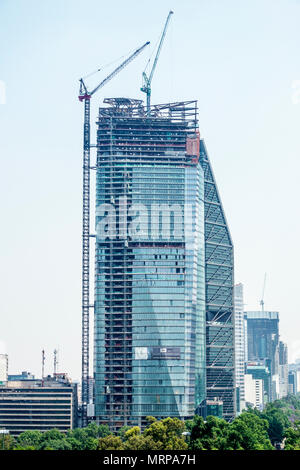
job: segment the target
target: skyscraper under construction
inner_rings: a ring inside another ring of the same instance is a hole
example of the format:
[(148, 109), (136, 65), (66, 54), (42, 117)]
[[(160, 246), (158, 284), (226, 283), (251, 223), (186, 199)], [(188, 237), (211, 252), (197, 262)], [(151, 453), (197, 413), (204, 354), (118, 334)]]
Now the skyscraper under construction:
[(145, 109), (142, 101), (123, 98), (104, 99), (104, 106), (99, 109), (97, 136), (95, 311), (94, 341), (95, 414), (98, 422), (108, 423), (113, 431), (124, 425), (145, 425), (147, 416), (191, 418), (206, 398), (223, 400), (224, 417), (228, 419), (234, 416), (233, 291), (233, 267), (232, 244), (204, 145), (199, 136), (197, 106), (196, 101), (152, 105), (150, 111)]

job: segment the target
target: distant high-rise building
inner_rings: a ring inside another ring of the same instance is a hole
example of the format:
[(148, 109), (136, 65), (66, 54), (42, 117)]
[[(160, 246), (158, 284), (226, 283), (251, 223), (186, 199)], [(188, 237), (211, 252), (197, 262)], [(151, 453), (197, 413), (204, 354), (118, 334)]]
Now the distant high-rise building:
[(6, 354), (0, 354), (0, 383), (3, 383), (7, 381), (8, 379), (8, 355)]
[(297, 358), (296, 362), (288, 365), (289, 373), (288, 378), (289, 376), (289, 393), (296, 394), (300, 392), (300, 360), (298, 359)]
[(255, 361), (264, 361), (270, 368), (272, 380), (271, 389), (271, 401), (275, 400), (279, 395), (279, 316), (278, 312), (264, 311), (245, 311), (245, 317), (247, 321), (247, 336), (248, 362)]
[(281, 398), (287, 396), (289, 392), (288, 379), (288, 349), (286, 344), (281, 341), (279, 343), (279, 398)]
[[(204, 226), (204, 170), (199, 158), (200, 143), (196, 101), (153, 105), (148, 115), (141, 101), (122, 98), (105, 99), (106, 106), (99, 109), (97, 137), (95, 313), (94, 373), (95, 383), (95, 417), (98, 422), (108, 423), (113, 431), (124, 425), (146, 425), (146, 416), (191, 418), (206, 396), (205, 359), (205, 291)], [(232, 380), (232, 361), (230, 348), (224, 346), (232, 332), (229, 310), (233, 302), (225, 302), (221, 294), (216, 300), (211, 318), (218, 326), (212, 327), (210, 341), (219, 333), (223, 334), (222, 346), (215, 340), (216, 348), (208, 350), (209, 364), (217, 373), (210, 387), (215, 386), (213, 396), (231, 396)], [(211, 290), (224, 289), (216, 279), (219, 275), (223, 282), (232, 284), (232, 280), (224, 272), (225, 260), (221, 253), (224, 241), (220, 233), (221, 222), (214, 220), (214, 229), (209, 230), (216, 253), (216, 261), (208, 272), (214, 279), (207, 283)], [(230, 402), (225, 411), (233, 414), (234, 406)], [(218, 275), (212, 276), (219, 255)], [(209, 168), (205, 162), (208, 179)], [(227, 368), (231, 375), (227, 379)]]
[(207, 385), (206, 392), (208, 401), (218, 399), (223, 402), (223, 417), (228, 420), (234, 419), (236, 412), (235, 363), (234, 354), (234, 268), (233, 245), (228, 225), (207, 151), (203, 139), (200, 143), (200, 160), (204, 169), (205, 189), (204, 197), (205, 211), (204, 228), (205, 240), (206, 316), (206, 377)]
[(236, 385), (239, 390), (239, 399), (241, 404), (243, 404), (245, 400), (244, 384), (245, 366), (245, 343), (244, 320), (244, 309), (243, 288), (243, 284), (239, 283), (240, 284), (235, 285), (234, 292), (235, 314), (235, 363), (236, 381)]
[(297, 372), (293, 370), (288, 372), (288, 393), (294, 395), (296, 395), (297, 391)]

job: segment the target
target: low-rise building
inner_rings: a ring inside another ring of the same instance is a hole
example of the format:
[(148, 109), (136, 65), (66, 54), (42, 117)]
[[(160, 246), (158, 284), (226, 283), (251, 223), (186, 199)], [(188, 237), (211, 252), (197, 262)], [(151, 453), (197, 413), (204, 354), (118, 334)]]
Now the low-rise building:
[(11, 435), (16, 436), (27, 430), (33, 430), (44, 431), (55, 428), (63, 432), (67, 432), (70, 429), (77, 427), (77, 385), (72, 383), (66, 374), (56, 374), (55, 378), (50, 376), (43, 379), (33, 379), (14, 381), (7, 381), (5, 386), (0, 386), (0, 427), (9, 431)]
[(22, 371), (21, 374), (9, 374), (8, 377), (8, 381), (16, 381), (27, 380), (31, 380), (35, 379), (35, 376), (29, 372), (27, 371)]

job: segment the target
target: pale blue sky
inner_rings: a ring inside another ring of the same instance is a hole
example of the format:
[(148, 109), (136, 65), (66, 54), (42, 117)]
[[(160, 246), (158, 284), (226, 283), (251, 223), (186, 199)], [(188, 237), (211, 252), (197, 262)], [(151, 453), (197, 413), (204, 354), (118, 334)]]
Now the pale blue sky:
[[(188, 99), (199, 99), (200, 130), (208, 149), (235, 245), (236, 282), (244, 282), (246, 309), (257, 309), (262, 292), (264, 273), (268, 272), (264, 308), (279, 311), (281, 336), (289, 344), (291, 360), (300, 355), (299, 242), (300, 234), (299, 210), (300, 142), (299, 136), (300, 106), (293, 84), (300, 80), (300, 0), (251, 0), (121, 1), (107, 2), (95, 0), (0, 0), (0, 80), (6, 84), (6, 104), (0, 104), (1, 134), (0, 146), (1, 230), (0, 236), (1, 266), (0, 274), (1, 296), (0, 306), (1, 320), (0, 340), (6, 343), (11, 373), (26, 369), (40, 376), (42, 348), (46, 349), (46, 373), (53, 371), (53, 349), (60, 348), (59, 368), (79, 380), (81, 373), (81, 225), (82, 105), (78, 100), (78, 78), (117, 59), (150, 40), (152, 45), (93, 98), (92, 123), (96, 120), (97, 107), (104, 97), (121, 96), (140, 98), (141, 74), (159, 36), (169, 9), (175, 10), (153, 82), (152, 101), (158, 103)], [(112, 69), (108, 68), (88, 82), (91, 86), (104, 78)]]

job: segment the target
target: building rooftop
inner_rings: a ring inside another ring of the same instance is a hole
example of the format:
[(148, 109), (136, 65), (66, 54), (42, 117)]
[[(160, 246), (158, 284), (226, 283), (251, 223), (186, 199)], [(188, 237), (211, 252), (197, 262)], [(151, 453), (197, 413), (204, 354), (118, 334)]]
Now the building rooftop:
[(43, 379), (28, 378), (30, 379), (19, 379), (12, 376), (12, 380), (8, 380), (5, 385), (5, 388), (27, 388), (25, 389), (32, 388), (41, 388), (39, 387), (48, 388), (60, 387), (69, 386), (73, 385), (71, 381), (66, 374), (56, 374), (54, 377), (49, 375)]
[(245, 317), (248, 319), (264, 319), (275, 320), (279, 320), (279, 313), (274, 311), (246, 311), (245, 313)]
[(140, 118), (151, 119), (155, 118), (162, 119), (167, 119), (173, 121), (188, 121), (193, 120), (196, 124), (198, 115), (197, 100), (168, 103), (152, 105), (149, 114), (142, 100), (123, 98), (105, 98), (103, 102), (105, 106), (99, 108), (99, 116), (104, 117), (108, 117)]

